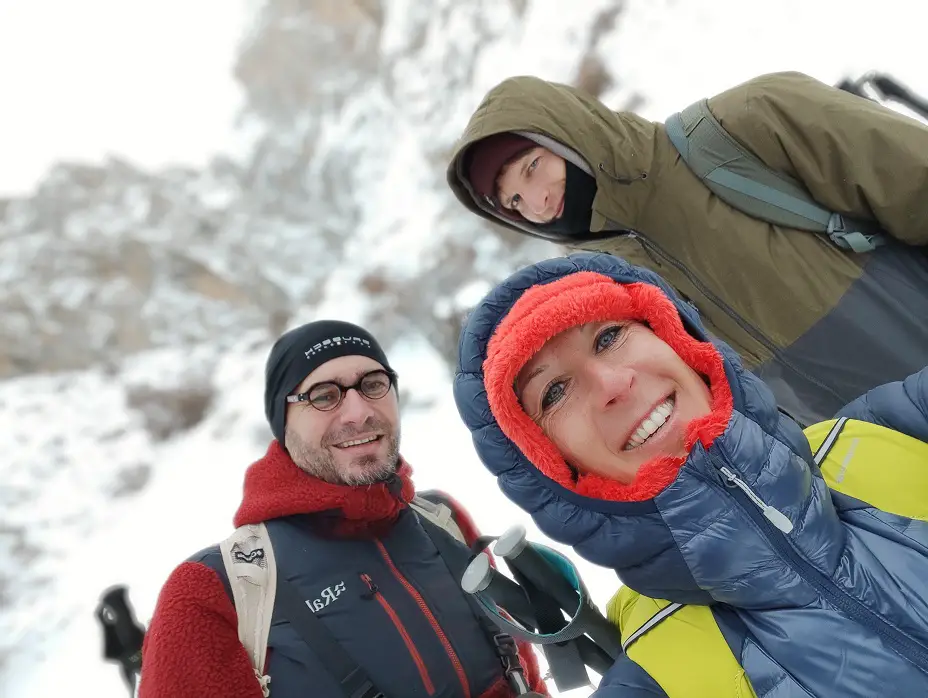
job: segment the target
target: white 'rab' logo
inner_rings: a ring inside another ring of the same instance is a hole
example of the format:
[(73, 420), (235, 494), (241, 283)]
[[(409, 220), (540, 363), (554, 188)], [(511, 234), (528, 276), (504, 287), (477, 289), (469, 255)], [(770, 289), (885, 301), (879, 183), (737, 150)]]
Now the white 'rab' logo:
[(345, 589), (345, 583), (342, 581), (333, 586), (325, 588), (321, 593), (319, 598), (306, 600), (305, 603), (313, 612), (317, 612), (321, 610), (337, 599)]

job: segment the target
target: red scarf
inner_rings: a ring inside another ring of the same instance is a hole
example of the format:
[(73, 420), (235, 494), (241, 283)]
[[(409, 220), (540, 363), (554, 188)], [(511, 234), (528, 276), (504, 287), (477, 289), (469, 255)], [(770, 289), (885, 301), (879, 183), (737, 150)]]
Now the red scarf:
[(351, 486), (328, 483), (309, 475), (298, 467), (277, 440), (271, 442), (266, 454), (249, 467), (245, 476), (243, 500), (234, 518), (235, 527), (280, 517), (299, 514), (318, 514), (316, 520), (321, 528), (341, 537), (362, 537), (379, 535), (389, 528), (415, 495), (410, 466), (402, 459), (395, 477), (391, 481), (367, 486)]

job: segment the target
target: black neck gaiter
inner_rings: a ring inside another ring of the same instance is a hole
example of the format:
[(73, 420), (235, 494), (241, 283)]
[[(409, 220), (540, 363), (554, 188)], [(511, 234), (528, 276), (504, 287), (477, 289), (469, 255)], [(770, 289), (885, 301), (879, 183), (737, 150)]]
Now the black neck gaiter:
[(596, 180), (571, 162), (565, 160), (566, 172), (564, 206), (564, 210), (560, 218), (549, 223), (536, 225), (539, 231), (557, 233), (567, 235), (589, 233), (592, 214), (592, 204), (597, 192)]

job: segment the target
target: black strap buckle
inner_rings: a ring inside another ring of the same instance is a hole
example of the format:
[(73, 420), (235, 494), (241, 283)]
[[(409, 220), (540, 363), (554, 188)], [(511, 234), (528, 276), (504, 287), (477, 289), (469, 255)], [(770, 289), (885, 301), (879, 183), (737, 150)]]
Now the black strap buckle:
[(514, 688), (521, 688), (526, 686), (524, 673), (524, 669), (519, 659), (518, 647), (514, 638), (508, 634), (504, 633), (495, 634), (493, 638), (499, 656), (504, 669), (504, 673), (507, 679)]

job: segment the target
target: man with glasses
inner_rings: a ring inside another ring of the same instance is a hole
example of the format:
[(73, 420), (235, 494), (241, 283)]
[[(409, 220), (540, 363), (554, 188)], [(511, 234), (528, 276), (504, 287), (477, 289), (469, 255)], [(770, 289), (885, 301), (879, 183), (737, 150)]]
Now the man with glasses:
[[(239, 637), (238, 610), (218, 545), (200, 552), (176, 568), (163, 587), (144, 645), (139, 696), (143, 698), (247, 698), (303, 696), (318, 698), (405, 696), (503, 698), (525, 692), (525, 684), (544, 692), (532, 649), (522, 645), (519, 654), (525, 678), (503, 672), (507, 661), (498, 638), (459, 586), (460, 573), (469, 561), (469, 549), (426, 521), (409, 506), (416, 495), (409, 466), (399, 454), (400, 426), (396, 375), (376, 339), (362, 328), (343, 321), (313, 321), (284, 334), (273, 346), (266, 367), (265, 410), (274, 438), (266, 454), (246, 470), (243, 501), (234, 517), (235, 527), (264, 523), (276, 563), (277, 595), (273, 607), (263, 671), (258, 670)], [(447, 497), (463, 536), (471, 542), (478, 536), (466, 514)], [(253, 560), (258, 549), (234, 552)], [(285, 600), (297, 597), (295, 611)]]
[(305, 472), (326, 482), (352, 486), (370, 485), (393, 478), (399, 466), (399, 443), (400, 429), (397, 393), (394, 388), (396, 377), (377, 341), (361, 328), (342, 322), (320, 321), (292, 330), (277, 341), (268, 362), (265, 409), (275, 437), (284, 444), (295, 464)]

